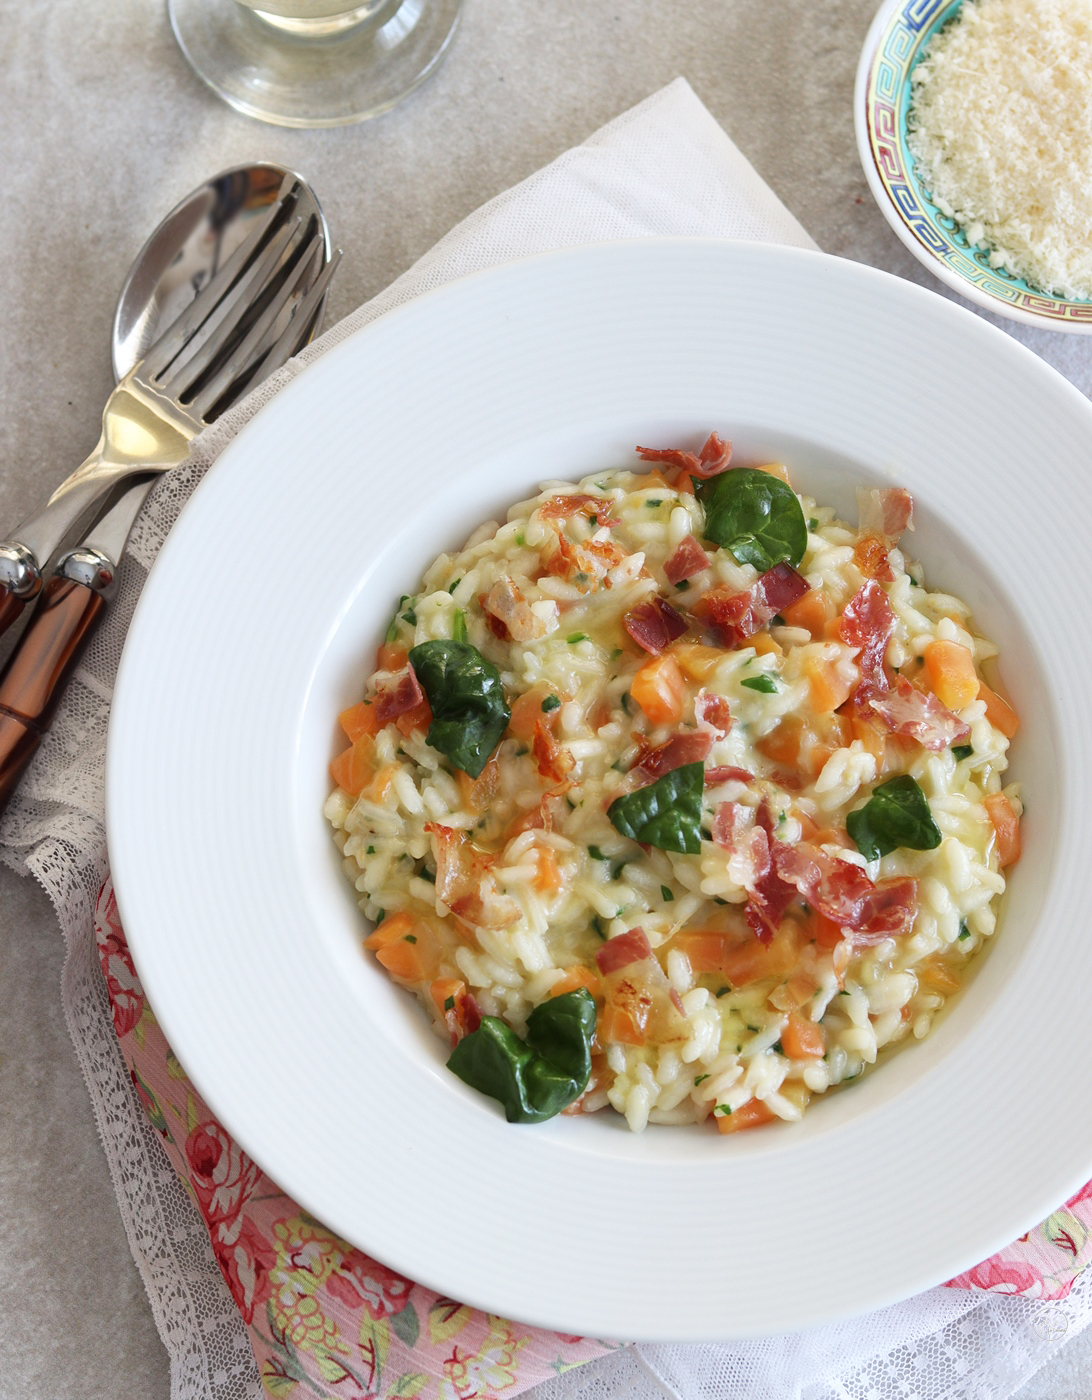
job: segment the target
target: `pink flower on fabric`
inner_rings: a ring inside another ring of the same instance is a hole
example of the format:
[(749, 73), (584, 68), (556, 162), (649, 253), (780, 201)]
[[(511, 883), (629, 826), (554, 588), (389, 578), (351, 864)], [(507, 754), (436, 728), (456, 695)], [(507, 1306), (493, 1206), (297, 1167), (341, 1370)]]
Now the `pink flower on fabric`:
[(194, 1128), (187, 1137), (185, 1148), (190, 1177), (201, 1211), (210, 1227), (233, 1220), (252, 1193), (261, 1174), (260, 1170), (234, 1142), (216, 1121), (211, 1119)]
[(327, 1282), (327, 1291), (347, 1307), (356, 1308), (362, 1304), (373, 1319), (378, 1320), (402, 1311), (413, 1286), (411, 1281), (378, 1263), (354, 1248), (344, 1256)]
[(1038, 1271), (1024, 1263), (1010, 1261), (994, 1256), (949, 1282), (946, 1286), (972, 1288), (1004, 1294), (1038, 1298), (1043, 1292), (1043, 1277)]
[(96, 930), (101, 964), (109, 995), (116, 1034), (121, 1037), (131, 1031), (140, 1020), (144, 1007), (144, 994), (118, 917), (116, 900), (111, 890), (104, 906), (100, 906), (100, 923)]
[(251, 1221), (241, 1214), (233, 1220), (222, 1222), (211, 1230), (211, 1241), (217, 1262), (239, 1310), (248, 1324), (252, 1323), (255, 1307), (269, 1297), (271, 1290), (270, 1273), (275, 1263), (275, 1252)]

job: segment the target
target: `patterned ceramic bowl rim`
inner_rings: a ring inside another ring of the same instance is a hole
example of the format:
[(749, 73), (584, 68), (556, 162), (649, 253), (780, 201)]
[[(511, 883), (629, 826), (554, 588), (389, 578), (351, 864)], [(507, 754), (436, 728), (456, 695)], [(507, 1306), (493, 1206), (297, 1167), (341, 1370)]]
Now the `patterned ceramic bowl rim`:
[(985, 309), (1023, 323), (1065, 332), (1092, 333), (1092, 302), (1050, 298), (1002, 268), (990, 268), (988, 247), (970, 245), (963, 229), (935, 205), (918, 178), (906, 138), (907, 115), (911, 97), (910, 75), (929, 39), (957, 14), (962, 0), (891, 0), (880, 7), (865, 41), (857, 71), (854, 106), (857, 145), (864, 172), (879, 207), (902, 242), (934, 274), (954, 290)]

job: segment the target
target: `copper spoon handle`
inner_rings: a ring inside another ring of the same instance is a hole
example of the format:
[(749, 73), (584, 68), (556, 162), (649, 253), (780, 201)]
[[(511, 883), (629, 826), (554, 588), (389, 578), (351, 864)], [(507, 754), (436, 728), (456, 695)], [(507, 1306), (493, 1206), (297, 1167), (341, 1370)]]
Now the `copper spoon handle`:
[(102, 594), (83, 584), (61, 577), (52, 577), (45, 586), (40, 601), (0, 681), (0, 811), (5, 806), (48, 729), (67, 682), (78, 663), (106, 603)]

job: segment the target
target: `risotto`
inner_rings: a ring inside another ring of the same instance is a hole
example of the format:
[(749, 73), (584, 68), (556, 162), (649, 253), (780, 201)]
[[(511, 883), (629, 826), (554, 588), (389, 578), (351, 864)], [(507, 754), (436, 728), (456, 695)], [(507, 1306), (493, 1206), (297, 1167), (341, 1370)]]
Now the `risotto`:
[(699, 451), (638, 448), (640, 470), (607, 470), (575, 483), (553, 481), (431, 565), (416, 593), (402, 598), (361, 701), (339, 717), (350, 744), (330, 767), (336, 787), (324, 808), (372, 931), (363, 941), (391, 977), (414, 994), (452, 1049), (449, 1067), (469, 1084), (499, 1100), (511, 1122), (615, 1108), (632, 1129), (710, 1121), (723, 1133), (801, 1117), (811, 1097), (859, 1077), (886, 1045), (923, 1036), (994, 928), (1007, 867), (1019, 857), (1019, 792), (1002, 784), (1017, 716), (982, 674), (997, 649), (976, 632), (964, 602), (930, 589), (900, 544), (913, 514), (907, 491), (859, 490), (857, 529), (794, 488), (780, 463), (740, 468), (716, 433)]

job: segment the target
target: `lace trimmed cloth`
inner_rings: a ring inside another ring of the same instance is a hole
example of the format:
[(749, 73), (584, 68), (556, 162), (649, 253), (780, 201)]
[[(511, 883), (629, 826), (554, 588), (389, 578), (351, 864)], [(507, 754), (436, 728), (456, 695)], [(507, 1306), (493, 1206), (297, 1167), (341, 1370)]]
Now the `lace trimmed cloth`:
[(458, 1400), (514, 1395), (536, 1385), (535, 1400), (655, 1400), (666, 1395), (702, 1400), (969, 1400), (1008, 1396), (1092, 1317), (1092, 1287), (1080, 1273), (1092, 1256), (1092, 1184), (1016, 1243), (944, 1287), (866, 1317), (804, 1333), (732, 1345), (628, 1346), (546, 1332), (472, 1310), (405, 1279), (332, 1234), (280, 1191), (216, 1123), (163, 1037), (135, 974), (109, 882), (103, 807), (106, 732), (113, 683), (130, 618), (153, 560), (193, 488), (245, 421), (325, 349), (396, 305), (454, 278), (515, 257), (601, 239), (675, 234), (762, 239), (815, 247), (680, 78), (463, 222), (389, 289), (334, 328), (199, 438), (189, 461), (160, 480), (132, 534), (117, 596), (69, 688), (53, 727), (0, 827), (0, 856), (15, 870), (36, 875), (54, 903), (67, 946), (61, 989), (66, 1020), (89, 1093), (129, 1241), (171, 1362), (172, 1400), (255, 1400), (261, 1396), (412, 1397)]

